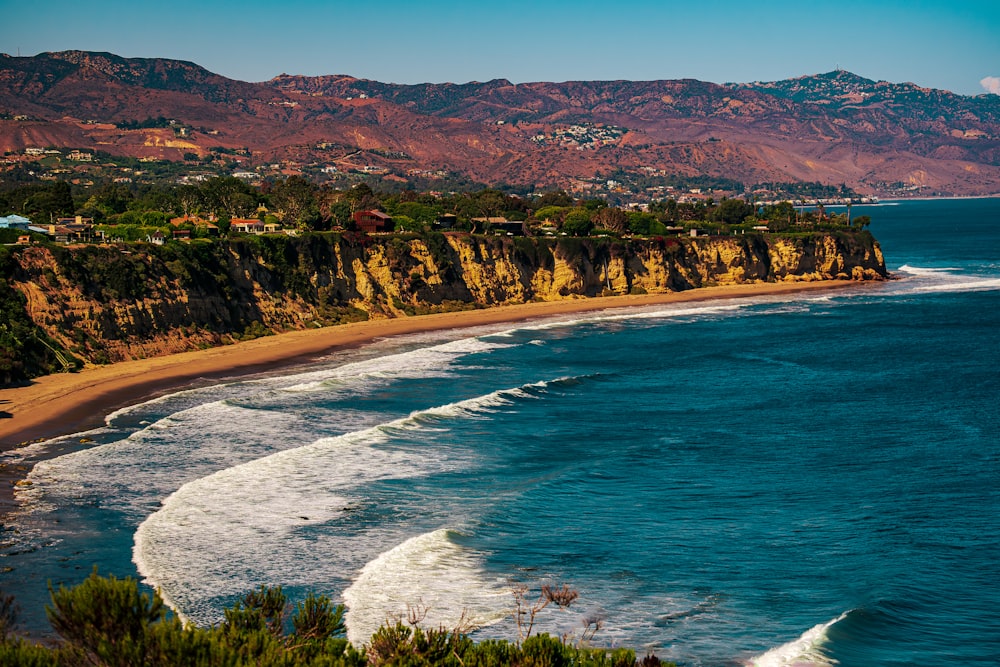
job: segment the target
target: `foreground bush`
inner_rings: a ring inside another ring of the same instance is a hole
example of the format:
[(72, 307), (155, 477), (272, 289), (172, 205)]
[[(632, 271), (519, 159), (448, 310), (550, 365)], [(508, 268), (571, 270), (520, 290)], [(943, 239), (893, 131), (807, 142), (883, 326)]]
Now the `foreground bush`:
[[(469, 667), (632, 667), (637, 664), (635, 652), (624, 649), (610, 651), (574, 646), (546, 634), (530, 636), (518, 643), (491, 639), (476, 643), (460, 630), (426, 629), (400, 621), (382, 626), (363, 649), (354, 648), (345, 638), (344, 605), (334, 606), (328, 598), (311, 595), (292, 609), (280, 587), (263, 587), (248, 594), (224, 613), (224, 621), (211, 629), (185, 625), (169, 613), (158, 594), (142, 594), (135, 579), (97, 576), (96, 571), (77, 587), (52, 589), (48, 617), (61, 642), (51, 647), (30, 643), (9, 633), (17, 614), (11, 598), (0, 595), (0, 664), (33, 667), (64, 666), (127, 667), (149, 666), (260, 667), (364, 667), (371, 666), (418, 667), (426, 666)], [(662, 664), (651, 655), (642, 661), (642, 666)]]

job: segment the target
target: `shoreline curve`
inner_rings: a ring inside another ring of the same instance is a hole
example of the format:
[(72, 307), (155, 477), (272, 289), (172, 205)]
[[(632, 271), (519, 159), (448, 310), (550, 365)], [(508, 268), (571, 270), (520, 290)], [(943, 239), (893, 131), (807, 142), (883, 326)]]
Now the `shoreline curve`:
[[(365, 321), (318, 329), (285, 332), (234, 344), (89, 368), (78, 372), (42, 376), (23, 386), (4, 388), (0, 396), (0, 409), (9, 415), (0, 421), (0, 453), (9, 451), (27, 444), (83, 431), (103, 425), (106, 414), (205, 381), (231, 379), (268, 371), (341, 349), (361, 346), (377, 339), (430, 331), (456, 329), (509, 322), (513, 323), (573, 313), (723, 299), (787, 294), (864, 285), (868, 282), (836, 280), (729, 285), (658, 294), (594, 297), (498, 306), (474, 310)], [(0, 517), (15, 507), (14, 486), (27, 472), (0, 466)]]

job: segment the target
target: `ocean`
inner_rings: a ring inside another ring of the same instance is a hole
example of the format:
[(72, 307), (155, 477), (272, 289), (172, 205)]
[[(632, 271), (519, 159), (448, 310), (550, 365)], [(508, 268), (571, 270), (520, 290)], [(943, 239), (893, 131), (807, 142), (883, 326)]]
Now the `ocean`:
[(543, 609), (536, 630), (579, 638), (586, 622), (600, 621), (594, 645), (632, 647), (684, 665), (997, 665), (1000, 654), (1000, 199), (916, 201), (853, 208), (853, 215), (867, 214), (896, 280), (822, 292), (589, 313), (533, 322), (388, 339), (265, 375), (183, 391), (118, 411), (103, 428), (5, 454), (6, 463), (35, 463), (2, 539), (0, 588), (18, 597), (26, 629), (43, 632), (47, 582), (75, 584), (92, 571), (135, 577), (158, 589), (180, 615), (196, 623), (213, 624), (238, 596), (262, 584), (281, 585), (294, 601), (314, 591), (348, 604), (349, 637), (360, 643), (386, 618), (426, 612), (425, 625), (455, 625), (464, 617), (480, 626), (473, 636), (514, 638), (512, 587), (568, 584), (580, 593), (572, 607)]

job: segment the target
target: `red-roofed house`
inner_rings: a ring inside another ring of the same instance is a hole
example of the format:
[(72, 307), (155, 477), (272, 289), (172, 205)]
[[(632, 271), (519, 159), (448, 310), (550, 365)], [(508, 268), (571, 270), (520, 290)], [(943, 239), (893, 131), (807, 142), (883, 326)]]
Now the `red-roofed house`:
[(353, 213), (353, 219), (359, 230), (368, 233), (385, 232), (392, 231), (393, 228), (392, 217), (380, 211), (372, 210), (366, 210)]

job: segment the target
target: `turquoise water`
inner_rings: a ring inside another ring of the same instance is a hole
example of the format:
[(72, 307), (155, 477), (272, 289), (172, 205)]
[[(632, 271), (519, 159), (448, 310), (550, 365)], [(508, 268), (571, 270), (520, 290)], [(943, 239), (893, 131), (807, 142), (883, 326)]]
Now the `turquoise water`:
[(96, 563), (102, 572), (136, 576), (159, 588), (181, 615), (201, 623), (213, 623), (237, 594), (264, 583), (283, 585), (295, 598), (313, 590), (346, 602), (351, 637), (360, 641), (388, 616), (416, 604), (428, 608), (427, 622), (453, 624), (464, 613), (482, 626), (476, 636), (513, 637), (511, 582), (571, 584), (581, 597), (568, 611), (543, 611), (541, 630), (578, 635), (585, 620), (602, 619), (595, 644), (637, 647), (686, 665), (782, 664), (901, 665), (993, 665), (1000, 662), (1000, 377), (1000, 200), (886, 203), (865, 210), (897, 281), (818, 294), (606, 312), (535, 323), (389, 340), (266, 377), (191, 390), (119, 412), (91, 436), (98, 445), (79, 450), (78, 436), (7, 456), (39, 461), (5, 540), (0, 586), (18, 596), (29, 628), (44, 628), (45, 582), (79, 582)]

